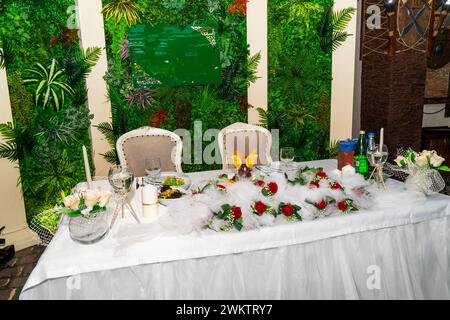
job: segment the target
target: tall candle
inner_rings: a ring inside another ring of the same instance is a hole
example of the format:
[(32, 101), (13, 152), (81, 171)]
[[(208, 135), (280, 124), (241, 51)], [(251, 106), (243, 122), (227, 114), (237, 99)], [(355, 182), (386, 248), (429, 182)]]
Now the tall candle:
[(384, 128), (381, 128), (380, 133), (380, 141), (379, 148), (381, 154), (383, 152), (384, 136)]
[(86, 178), (87, 183), (89, 188), (91, 187), (92, 180), (91, 175), (89, 162), (88, 158), (87, 151), (86, 147), (83, 145), (82, 147), (84, 163)]
[(158, 216), (158, 203), (157, 192), (158, 192), (156, 187), (152, 185), (145, 185), (142, 189), (142, 206), (143, 210), (142, 210), (144, 218), (154, 218)]

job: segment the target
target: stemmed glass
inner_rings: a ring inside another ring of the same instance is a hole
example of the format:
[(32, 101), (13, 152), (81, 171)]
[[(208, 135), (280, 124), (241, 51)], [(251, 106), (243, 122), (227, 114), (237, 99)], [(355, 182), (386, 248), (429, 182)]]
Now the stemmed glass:
[(379, 187), (381, 183), (385, 189), (383, 174), (383, 165), (387, 160), (389, 155), (387, 146), (384, 143), (381, 149), (378, 144), (375, 144), (374, 147), (368, 149), (366, 153), (368, 161), (373, 168), (374, 168), (368, 180), (369, 182), (372, 177), (376, 177), (375, 178)]
[(124, 216), (124, 210), (126, 206), (129, 210), (138, 223), (140, 223), (137, 215), (135, 211), (128, 200), (128, 194), (131, 189), (134, 176), (132, 169), (126, 166), (116, 165), (111, 167), (108, 174), (108, 179), (110, 184), (113, 188), (117, 199), (117, 204), (114, 213), (110, 228), (112, 228), (119, 213), (120, 210), (123, 218)]
[(295, 157), (295, 152), (294, 148), (290, 147), (282, 147), (280, 151), (280, 159), (284, 165), (284, 167), (290, 167)]
[(145, 171), (147, 175), (148, 179), (150, 183), (157, 183), (161, 173), (161, 162), (160, 158), (156, 157), (154, 158), (149, 158), (145, 159)]

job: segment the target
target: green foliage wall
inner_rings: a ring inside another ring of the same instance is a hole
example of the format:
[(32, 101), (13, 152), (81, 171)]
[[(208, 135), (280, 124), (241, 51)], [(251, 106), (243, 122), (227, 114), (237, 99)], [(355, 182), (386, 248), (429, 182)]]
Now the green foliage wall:
[(280, 128), (280, 146), (289, 146), (296, 147), (297, 160), (309, 160), (329, 157), (329, 128), (331, 77), (331, 50), (322, 48), (321, 44), (322, 40), (320, 29), (323, 24), (324, 13), (333, 4), (333, 0), (312, 0), (308, 1), (290, 0), (269, 0), (269, 37), (268, 41), (269, 55), (269, 110), (267, 115), (270, 128)]
[[(124, 19), (118, 23), (113, 19), (105, 20), (109, 66), (106, 78), (113, 110), (112, 124), (102, 124), (101, 128), (113, 147), (116, 140), (123, 133), (145, 125), (156, 126), (171, 130), (179, 128), (189, 129), (193, 136), (193, 123), (197, 120), (202, 121), (203, 129), (216, 128), (220, 129), (235, 122), (247, 122), (247, 86), (253, 75), (249, 66), (246, 36), (246, 17), (239, 13), (232, 13), (227, 9), (235, 0), (197, 0), (193, 1), (175, 0), (139, 0), (135, 2), (142, 8), (141, 23), (153, 25), (172, 25), (182, 27), (195, 24), (217, 26), (220, 52), (222, 84), (166, 88), (149, 91), (153, 100), (141, 109), (138, 104), (140, 92), (136, 92), (132, 85), (131, 68), (127, 50), (127, 36), (129, 28)], [(221, 166), (195, 165), (184, 165), (184, 171), (213, 169)], [(114, 150), (106, 155), (108, 160), (115, 161)]]
[[(48, 208), (53, 207), (60, 198), (62, 192), (69, 192), (76, 183), (85, 179), (81, 148), (84, 143), (89, 149), (90, 143), (88, 131), (91, 119), (86, 102), (86, 92), (82, 68), (88, 66), (78, 59), (80, 50), (77, 38), (73, 38), (74, 34), (62, 36), (66, 22), (69, 18), (68, 8), (76, 4), (74, 0), (3, 0), (0, 9), (0, 46), (13, 58), (6, 62), (7, 75), (14, 123), (9, 125), (3, 123), (0, 128), (6, 143), (1, 146), (1, 156), (10, 158), (20, 165), (21, 179), (28, 218)], [(37, 76), (28, 69), (37, 69), (36, 63), (40, 63), (45, 69), (50, 66), (54, 58), (58, 69), (73, 69), (70, 74), (68, 70), (58, 77), (59, 81), (70, 84), (77, 93), (73, 96), (67, 96), (59, 111), (52, 105), (43, 106), (41, 98), (37, 103), (34, 94), (38, 85), (24, 83), (24, 79)]]

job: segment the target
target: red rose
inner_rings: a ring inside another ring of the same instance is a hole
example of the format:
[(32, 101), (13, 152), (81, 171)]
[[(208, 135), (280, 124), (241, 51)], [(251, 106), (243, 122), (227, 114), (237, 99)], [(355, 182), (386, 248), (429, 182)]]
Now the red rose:
[(325, 200), (320, 200), (320, 201), (316, 203), (316, 207), (320, 210), (322, 210), (326, 208), (328, 204)]
[(321, 171), (316, 173), (316, 177), (321, 178), (319, 179), (323, 179), (327, 178), (327, 174), (325, 172)]
[(309, 187), (312, 188), (319, 188), (320, 186), (320, 185), (318, 181), (312, 181), (309, 183)]
[(281, 209), (282, 213), (286, 216), (290, 216), (293, 215), (294, 211), (294, 207), (290, 204), (288, 204), (284, 206)]
[(264, 187), (265, 183), (263, 180), (256, 180), (255, 183), (256, 186), (260, 187)]
[(255, 203), (254, 208), (257, 214), (261, 215), (266, 211), (267, 207), (263, 202), (259, 201), (258, 201), (256, 202)]
[(236, 206), (233, 206), (231, 209), (232, 212), (235, 220), (236, 220), (240, 218), (241, 218), (242, 214), (241, 208)]
[(276, 183), (274, 182), (270, 182), (268, 185), (268, 189), (271, 194), (276, 194), (278, 190), (278, 187)]
[(342, 187), (339, 183), (335, 182), (331, 185), (331, 189), (336, 190), (342, 189)]
[(348, 208), (348, 203), (347, 205), (346, 201), (340, 201), (339, 203), (338, 201), (338, 206), (339, 210), (344, 211)]

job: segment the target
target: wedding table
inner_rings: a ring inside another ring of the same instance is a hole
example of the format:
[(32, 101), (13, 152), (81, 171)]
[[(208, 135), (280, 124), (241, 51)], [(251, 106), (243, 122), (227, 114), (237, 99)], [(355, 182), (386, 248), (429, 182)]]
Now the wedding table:
[[(137, 224), (129, 214), (119, 220), (103, 241), (90, 245), (78, 244), (70, 239), (67, 222), (63, 222), (30, 276), (21, 294), (20, 299), (450, 299), (450, 197), (438, 194), (427, 197), (407, 192), (402, 183), (389, 179), (384, 190), (373, 190), (374, 203), (371, 207), (347, 214), (339, 214), (313, 220), (288, 223), (246, 231), (217, 232), (206, 228), (200, 229), (190, 227), (190, 219), (204, 219), (205, 212), (182, 201), (173, 210), (169, 205), (168, 212), (177, 212), (178, 220), (161, 217), (156, 220), (144, 220), (141, 215), (142, 224)], [(193, 183), (217, 176), (221, 171), (189, 173)], [(309, 166), (320, 166), (327, 170), (336, 169), (336, 160), (323, 160), (303, 163)], [(139, 191), (132, 197), (135, 208), (139, 207)], [(97, 181), (98, 186), (108, 188), (107, 181)]]

